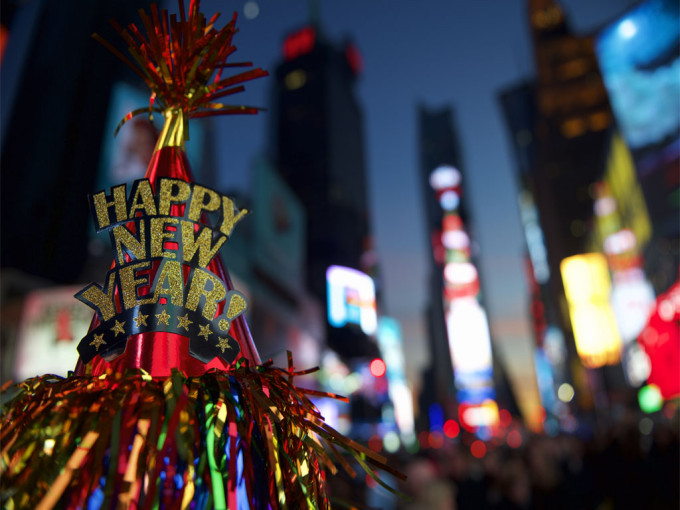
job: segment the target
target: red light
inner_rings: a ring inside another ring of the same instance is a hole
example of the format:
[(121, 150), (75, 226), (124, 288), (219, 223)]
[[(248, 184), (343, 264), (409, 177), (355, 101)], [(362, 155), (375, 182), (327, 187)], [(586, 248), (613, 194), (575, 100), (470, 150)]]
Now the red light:
[(372, 375), (376, 377), (381, 377), (385, 375), (386, 371), (386, 366), (383, 360), (379, 358), (375, 358), (369, 365), (369, 369)]
[(513, 430), (508, 433), (506, 440), (508, 445), (509, 446), (514, 449), (520, 447), (522, 443), (522, 438), (520, 432), (517, 430)]
[(511, 425), (512, 421), (512, 416), (510, 412), (506, 409), (503, 409), (499, 411), (499, 417), (500, 425), (503, 427), (508, 427)]
[(369, 474), (367, 474), (365, 478), (365, 482), (368, 487), (372, 489), (376, 488), (378, 486), (378, 482)]
[(429, 446), (434, 449), (439, 449), (443, 447), (444, 442), (444, 438), (443, 434), (437, 431), (429, 432), (428, 440)]
[(481, 440), (477, 440), (472, 443), (470, 449), (472, 455), (476, 458), (480, 459), (484, 457), (487, 451), (486, 445)]
[(533, 316), (537, 318), (543, 316), (544, 314), (545, 308), (544, 304), (540, 301), (538, 300), (534, 300), (531, 305), (531, 312)]
[(310, 53), (314, 49), (316, 36), (315, 31), (312, 27), (305, 27), (296, 32), (293, 33), (285, 39), (283, 47), (283, 52), (285, 60), (290, 61), (302, 55)]
[(462, 230), (464, 227), (462, 219), (456, 214), (449, 214), (444, 217), (443, 222), (443, 228), (445, 231)]
[(454, 438), (458, 436), (460, 432), (460, 428), (457, 422), (453, 419), (449, 419), (444, 423), (443, 430), (445, 435), (450, 438)]
[(380, 452), (381, 451), (383, 446), (383, 442), (380, 436), (376, 435), (374, 435), (370, 437), (368, 441), (368, 445), (370, 449), (376, 452)]
[(353, 44), (349, 44), (345, 49), (345, 55), (351, 69), (355, 76), (357, 76), (363, 71), (364, 65), (363, 59), (357, 47)]

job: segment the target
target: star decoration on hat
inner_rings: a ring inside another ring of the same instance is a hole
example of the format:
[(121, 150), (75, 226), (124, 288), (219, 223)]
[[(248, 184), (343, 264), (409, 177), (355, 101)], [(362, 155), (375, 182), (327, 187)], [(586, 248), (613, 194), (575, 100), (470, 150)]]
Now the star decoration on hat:
[(210, 329), (210, 325), (208, 324), (204, 324), (206, 325), (199, 325), (200, 333), (199, 331), (198, 336), (203, 336), (207, 342), (209, 335), (213, 333)]
[(169, 320), (171, 316), (163, 309), (161, 313), (159, 314), (155, 314), (157, 318), (158, 322), (158, 325), (164, 324), (165, 325), (169, 325)]
[(133, 318), (134, 322), (135, 321), (138, 328), (143, 325), (143, 326), (147, 326), (147, 322), (146, 321), (149, 315), (145, 315), (141, 313), (139, 313), (139, 315)]
[(231, 349), (231, 347), (229, 344), (229, 339), (227, 338), (221, 338), (221, 336), (218, 340), (218, 346), (221, 350), (223, 354), (224, 353), (226, 348), (227, 349)]
[(115, 322), (114, 326), (109, 329), (114, 332), (116, 337), (120, 334), (124, 334), (125, 332), (124, 327), (125, 325), (125, 321), (121, 322), (117, 320), (115, 320)]
[[(94, 340), (89, 344), (95, 346), (95, 348), (98, 352), (100, 346), (107, 343), (103, 339), (103, 333), (94, 336)], [(224, 352), (224, 348), (223, 351), (221, 352)]]
[(178, 321), (178, 329), (180, 328), (184, 328), (188, 333), (189, 329), (189, 325), (193, 323), (193, 321), (189, 320), (188, 313), (183, 316), (179, 316), (177, 317)]

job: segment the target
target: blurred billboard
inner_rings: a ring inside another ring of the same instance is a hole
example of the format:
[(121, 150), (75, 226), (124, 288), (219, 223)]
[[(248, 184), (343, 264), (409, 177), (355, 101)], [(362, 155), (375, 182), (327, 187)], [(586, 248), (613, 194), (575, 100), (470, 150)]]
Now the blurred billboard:
[(73, 370), (78, 359), (77, 344), (87, 332), (93, 316), (91, 309), (73, 297), (80, 287), (59, 287), (37, 290), (29, 294), (24, 302), (17, 338), (16, 354), (13, 373), (15, 380), (21, 381), (27, 378), (45, 374), (52, 374), (66, 376), (69, 371)]
[(601, 253), (588, 253), (565, 258), (560, 266), (574, 336), (579, 357), (586, 367), (593, 368), (614, 364), (620, 361), (622, 344), (615, 318), (610, 302), (610, 278), (606, 258)]

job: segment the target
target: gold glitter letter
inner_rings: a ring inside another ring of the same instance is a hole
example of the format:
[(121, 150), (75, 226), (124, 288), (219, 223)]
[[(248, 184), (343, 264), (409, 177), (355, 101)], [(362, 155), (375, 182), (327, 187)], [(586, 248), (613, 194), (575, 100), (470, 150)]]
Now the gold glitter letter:
[(130, 218), (135, 217), (135, 213), (139, 210), (143, 211), (145, 215), (154, 216), (157, 214), (156, 207), (152, 190), (150, 183), (148, 179), (143, 179), (135, 182), (131, 194), (132, 197), (130, 206), (129, 215)]
[[(183, 301), (184, 285), (183, 280), (182, 265), (177, 261), (165, 259), (161, 263), (156, 275), (153, 302), (158, 304), (161, 295), (169, 296), (172, 305), (179, 306), (185, 305)], [(165, 284), (167, 280), (167, 287)]]
[(189, 199), (191, 192), (190, 185), (186, 182), (178, 179), (162, 178), (160, 181), (160, 188), (158, 210), (158, 214), (166, 216), (170, 214), (170, 207), (172, 203), (182, 203)]
[(126, 262), (125, 257), (126, 252), (131, 256), (133, 260), (140, 260), (146, 258), (146, 242), (145, 231), (146, 221), (143, 220), (136, 222), (139, 233), (137, 238), (125, 225), (117, 225), (112, 230), (114, 258), (119, 266), (123, 266)]
[(104, 322), (112, 318), (116, 314), (114, 297), (115, 281), (115, 272), (108, 272), (106, 285), (103, 290), (97, 283), (92, 283), (75, 295), (75, 298), (89, 306), (95, 310)]
[[(217, 193), (209, 189), (199, 185), (193, 185), (192, 195), (189, 208), (188, 218), (193, 221), (198, 222), (200, 221), (200, 215), (202, 210), (210, 211), (210, 212), (218, 210), (220, 206), (220, 198)], [(207, 204), (205, 198), (207, 197), (208, 199)]]
[(236, 223), (249, 212), (245, 209), (238, 211), (230, 198), (223, 196), (222, 199), (222, 216), (221, 220), (220, 231), (227, 236), (231, 235), (231, 233)]
[(212, 244), (212, 230), (204, 226), (197, 237), (195, 234), (194, 225), (191, 221), (181, 221), (182, 229), (183, 261), (188, 264), (195, 256), (198, 250), (198, 263), (200, 267), (205, 268), (209, 262), (210, 262), (227, 239), (225, 236), (220, 236), (213, 247)]
[(119, 275), (121, 292), (123, 299), (123, 305), (125, 310), (133, 308), (136, 306), (153, 302), (153, 298), (138, 299), (137, 289), (141, 286), (145, 286), (149, 284), (149, 274), (144, 275), (140, 278), (136, 278), (136, 271), (141, 270), (147, 270), (151, 268), (151, 261), (144, 261), (138, 263), (129, 265), (119, 270)]
[(107, 227), (111, 224), (109, 209), (113, 205), (116, 217), (115, 223), (127, 220), (126, 185), (124, 184), (112, 188), (113, 198), (108, 197), (104, 191), (97, 193), (91, 197), (92, 205), (95, 212), (95, 220), (97, 232), (98, 231)]
[(176, 231), (166, 231), (165, 229), (167, 225), (175, 225), (179, 224), (179, 219), (172, 217), (154, 217), (150, 219), (151, 224), (150, 228), (151, 244), (151, 257), (153, 258), (162, 257), (172, 259), (176, 259), (176, 253), (172, 252), (163, 251), (164, 245), (166, 239), (170, 240), (174, 239), (177, 233)]
[[(218, 303), (225, 298), (226, 290), (222, 281), (210, 272), (200, 269), (195, 269), (191, 281), (186, 301), (186, 308), (192, 311), (196, 311), (202, 296), (205, 296), (205, 303), (202, 310), (202, 316), (209, 320), (214, 319)], [(206, 282), (212, 282), (211, 289), (206, 289)]]

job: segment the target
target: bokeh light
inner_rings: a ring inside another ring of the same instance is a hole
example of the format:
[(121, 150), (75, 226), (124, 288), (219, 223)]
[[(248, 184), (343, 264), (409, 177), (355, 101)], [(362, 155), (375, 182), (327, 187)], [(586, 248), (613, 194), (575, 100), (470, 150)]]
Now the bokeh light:
[(574, 397), (575, 393), (573, 386), (570, 384), (565, 382), (560, 385), (557, 393), (559, 399), (563, 402), (567, 403), (572, 401)]
[(460, 427), (458, 423), (452, 419), (448, 419), (444, 424), (443, 431), (446, 436), (450, 438), (455, 438), (459, 435), (460, 431)]
[(470, 447), (471, 454), (476, 458), (480, 459), (484, 457), (487, 452), (487, 448), (484, 442), (480, 440), (475, 440)]

